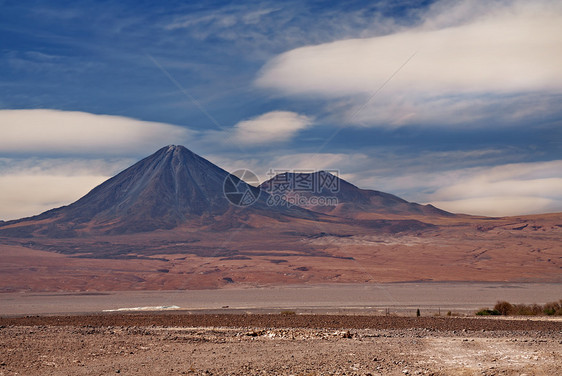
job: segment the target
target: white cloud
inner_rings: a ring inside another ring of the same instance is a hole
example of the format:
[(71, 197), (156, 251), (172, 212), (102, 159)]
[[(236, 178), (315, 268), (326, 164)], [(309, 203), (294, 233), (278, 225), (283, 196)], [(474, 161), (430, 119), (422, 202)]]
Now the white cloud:
[(338, 169), (342, 178), (353, 177), (349, 172), (361, 170), (362, 167), (369, 166), (372, 160), (369, 156), (359, 153), (299, 153), (280, 155), (274, 151), (270, 153), (261, 153), (253, 155), (252, 158), (240, 159), (239, 154), (225, 155), (206, 155), (209, 160), (230, 172), (240, 169), (249, 169), (259, 177), (261, 182), (265, 181), (273, 177), (270, 173), (278, 173), (286, 171), (294, 171), (298, 170), (305, 171), (333, 170)]
[(208, 29), (218, 28), (219, 29), (224, 29), (229, 28), (237, 24), (241, 23), (246, 25), (258, 23), (262, 17), (278, 10), (277, 8), (265, 9), (261, 9), (248, 12), (244, 7), (243, 13), (239, 7), (229, 7), (225, 10), (219, 11), (215, 10), (209, 14), (190, 14), (178, 17), (175, 20), (168, 24), (164, 25), (165, 30), (174, 30), (178, 29), (189, 28), (200, 25), (204, 25)]
[(236, 124), (231, 131), (226, 132), (231, 133), (235, 141), (243, 145), (254, 145), (275, 143), (290, 140), (294, 135), (312, 124), (312, 119), (307, 116), (287, 111), (273, 111), (261, 115), (251, 119), (242, 121)]
[[(187, 129), (167, 124), (141, 121), (123, 117), (51, 110), (0, 110), (0, 152), (22, 156), (18, 159), (12, 158), (0, 158), (0, 219), (12, 219), (39, 214), (46, 210), (71, 203), (85, 194), (95, 186), (135, 162), (134, 155), (148, 155), (167, 144), (186, 144), (189, 148), (190, 141), (202, 142), (207, 141), (217, 149), (217, 145), (236, 142), (242, 145), (257, 145), (274, 143), (288, 140), (313, 122), (309, 117), (286, 111), (274, 111), (236, 124), (232, 129), (220, 132), (207, 131), (197, 134)], [(98, 155), (99, 159), (76, 159), (77, 157), (88, 158), (92, 155)], [(44, 158), (48, 155), (67, 156), (56, 158)]]
[(343, 172), (350, 170), (347, 168), (352, 165), (363, 164), (368, 161), (369, 158), (363, 154), (345, 153), (300, 153), (296, 154), (285, 155), (276, 157), (269, 161), (269, 166), (273, 169), (288, 170), (315, 170), (338, 169)]
[[(0, 158), (0, 219), (12, 219), (39, 214), (46, 210), (71, 203), (114, 174), (132, 164), (136, 160), (131, 156), (148, 155), (168, 144), (185, 144), (196, 135), (188, 129), (163, 123), (147, 122), (124, 117), (43, 109), (41, 110), (0, 110), (0, 153), (15, 155), (21, 155), (18, 159)], [(49, 155), (66, 156), (65, 158), (44, 158)], [(94, 154), (99, 159), (90, 159)]]
[[(220, 160), (224, 165), (233, 167), (230, 171), (240, 168), (248, 168), (257, 173), (263, 181), (270, 178), (266, 173), (271, 169), (287, 170), (296, 169), (310, 170), (338, 169), (341, 177), (360, 188), (377, 190), (394, 194), (413, 202), (429, 203), (448, 211), (478, 215), (501, 216), (531, 214), (562, 211), (562, 160), (526, 163), (500, 163), (503, 155), (499, 150), (490, 150), (428, 153), (422, 156), (397, 157), (393, 154), (368, 155), (360, 153), (300, 153), (260, 160), (256, 159), (236, 161)], [(454, 168), (463, 159), (474, 159), (474, 163), (483, 162), (495, 162), (497, 166), (485, 166)], [(452, 161), (443, 165), (443, 160)]]
[(16, 175), (0, 175), (0, 219), (5, 220), (21, 218), (39, 214), (47, 210), (69, 204), (78, 199), (87, 193), (93, 188), (108, 178), (108, 176), (80, 176), (32, 175), (18, 174)]
[(35, 157), (9, 158), (0, 158), (0, 175), (15, 175), (19, 174), (34, 175), (44, 175), (63, 176), (78, 175), (101, 176), (107, 176), (112, 175), (131, 165), (138, 160), (135, 158), (78, 158), (74, 156), (70, 158), (66, 157), (57, 158)]
[[(445, 159), (474, 158), (483, 161), (500, 153), (495, 150), (477, 150), (468, 152), (448, 153), (435, 153), (423, 156), (417, 164), (407, 157), (396, 160), (392, 154), (385, 159), (384, 153), (375, 156), (358, 153), (300, 153), (278, 156), (275, 152), (258, 154), (246, 159), (236, 159), (240, 154), (224, 155), (203, 155), (226, 170), (251, 169), (264, 181), (272, 177), (268, 173), (272, 170), (309, 170), (338, 169), (341, 177), (363, 189), (374, 189), (398, 195), (410, 201), (433, 204), (445, 210), (478, 215), (498, 216), (527, 214), (562, 211), (562, 160), (544, 162), (505, 164), (489, 167), (473, 167), (436, 171), (434, 161)], [(0, 160), (0, 219), (13, 219), (38, 214), (46, 210), (71, 203), (88, 192), (96, 185), (133, 163), (135, 159), (97, 160), (37, 159)]]
[(7, 153), (36, 154), (85, 154), (126, 155), (142, 153), (150, 153), (167, 144), (184, 144), (193, 136), (193, 132), (185, 128), (162, 123), (142, 121), (125, 117), (53, 110), (38, 109), (36, 110), (0, 110), (0, 152)]
[[(378, 189), (400, 194), (409, 200), (424, 203), (430, 203), (442, 209), (450, 211), (477, 215), (500, 216), (532, 214), (562, 211), (562, 160), (555, 161), (507, 164), (489, 167), (477, 167), (433, 172), (429, 171), (411, 172), (396, 176), (377, 176), (371, 179), (371, 184), (379, 183)], [(362, 187), (369, 186), (369, 180), (364, 180)]]
[[(250, 159), (238, 160), (240, 153), (229, 156), (223, 152), (209, 157), (213, 162), (230, 171), (240, 168), (250, 168), (265, 181), (270, 170), (306, 170), (339, 169), (341, 177), (362, 188), (380, 190), (400, 195), (411, 201), (430, 202), (446, 210), (486, 215), (509, 215), (538, 213), (548, 211), (562, 211), (562, 160), (546, 162), (506, 164), (504, 152), (495, 149), (452, 152), (426, 153), (415, 157), (381, 149), (368, 155), (360, 153), (300, 153), (279, 155), (277, 149), (254, 155)], [(165, 143), (180, 143), (193, 133), (187, 130), (165, 124), (143, 122), (119, 117), (47, 110), (22, 110), (18, 111), (0, 111), (0, 151), (13, 154), (22, 153), (21, 159), (0, 158), (0, 219), (11, 219), (38, 214), (43, 211), (73, 202), (98, 184), (136, 161), (131, 155), (141, 153), (147, 156)], [(289, 140), (312, 123), (309, 117), (286, 111), (274, 111), (236, 124), (231, 130), (220, 132), (206, 132), (192, 137), (200, 141), (206, 139), (216, 141), (217, 136), (227, 143), (238, 142), (243, 145), (260, 145)], [(71, 158), (45, 158), (42, 153), (68, 154)], [(99, 159), (89, 159), (89, 154), (100, 154)], [(167, 136), (175, 138), (165, 142)], [(496, 167), (480, 167), (486, 164)], [(82, 159), (76, 157), (84, 153)]]
[(546, 198), (531, 196), (492, 196), (490, 197), (482, 197), (449, 201), (432, 201), (433, 205), (447, 211), (455, 213), (466, 213), (474, 215), (493, 216), (497, 217), (506, 216), (512, 216), (530, 214), (538, 214), (552, 212), (562, 211), (562, 201), (558, 201)]
[(437, 188), (429, 197), (432, 203), (446, 210), (466, 212), (472, 214), (493, 215), (497, 216), (502, 215), (534, 214), (550, 211), (562, 211), (562, 160), (557, 161), (510, 164), (487, 168), (471, 169), (467, 171), (460, 171), (458, 179), (451, 182), (447, 185)]
[[(278, 90), (285, 94), (315, 96), (330, 99), (353, 97), (357, 105), (347, 113), (347, 121), (380, 125), (399, 125), (420, 122), (444, 123), (467, 122), (491, 118), (508, 121), (518, 116), (512, 112), (524, 102), (531, 109), (530, 102), (548, 102), (530, 113), (536, 115), (558, 111), (562, 84), (562, 48), (562, 3), (552, 1), (542, 1), (529, 4), (520, 1), (484, 2), (472, 1), (470, 7), (462, 3), (448, 1), (435, 5), (422, 26), (374, 38), (352, 39), (294, 49), (278, 56), (265, 65), (256, 82), (258, 86)], [(363, 108), (366, 99), (387, 81), (392, 78), (383, 88), (383, 93)], [(509, 108), (500, 115), (493, 109), (499, 106)], [(415, 53), (414, 57), (397, 73), (398, 68)]]
[(98, 159), (54, 158), (30, 158), (20, 159), (0, 158), (0, 219), (5, 220), (21, 218), (39, 214), (47, 210), (64, 205), (70, 204), (113, 175), (135, 162), (135, 159)]

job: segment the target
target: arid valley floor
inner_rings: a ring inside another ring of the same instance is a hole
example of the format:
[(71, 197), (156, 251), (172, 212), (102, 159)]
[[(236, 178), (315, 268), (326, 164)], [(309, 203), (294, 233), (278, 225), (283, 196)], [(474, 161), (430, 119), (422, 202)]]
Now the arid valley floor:
[[(280, 223), (267, 235), (247, 236), (256, 230), (229, 231), (206, 238), (204, 232), (155, 232), (145, 239), (141, 233), (134, 240), (125, 236), (104, 237), (114, 244), (100, 243), (95, 239), (61, 239), (5, 240), (1, 248), (0, 287), (0, 375), (190, 375), (552, 375), (562, 373), (562, 321), (474, 318), (474, 311), (502, 299), (517, 303), (544, 303), (561, 299), (560, 268), (560, 214), (516, 218), (443, 220), (437, 229), (386, 235), (384, 230), (370, 235), (352, 226), (312, 225), (302, 222), (303, 235)], [(169, 312), (155, 314), (101, 311), (147, 307), (144, 309), (182, 308), (180, 319)], [(448, 310), (465, 317), (444, 317)], [(295, 315), (279, 316), (285, 310), (297, 311)], [(423, 312), (420, 319), (413, 317), (417, 307)], [(236, 248), (220, 248), (221, 244), (236, 244)], [(204, 250), (215, 249), (210, 255)]]
[(24, 292), (158, 290), (211, 289), (229, 287), (249, 287), (292, 284), (367, 283), (422, 281), (535, 282), (562, 283), (562, 250), (559, 242), (562, 237), (562, 213), (498, 218), (463, 217), (455, 218), (424, 218), (432, 227), (423, 230), (393, 229), (394, 223), (371, 216), (366, 221), (381, 221), (368, 228), (359, 225), (301, 220), (282, 222), (249, 216), (245, 221), (246, 225), (223, 231), (201, 228), (182, 227), (130, 235), (94, 236), (64, 239), (37, 237), (32, 239), (0, 237), (0, 292)]
[[(295, 286), (243, 289), (85, 293), (0, 293), (0, 375), (268, 375), (553, 375), (562, 373), (562, 320), (558, 317), (476, 317), (473, 312), (480, 307), (491, 306), (499, 299), (542, 302), (556, 300), (562, 293), (561, 284), (520, 283), (425, 283)], [(416, 307), (420, 308), (422, 315), (416, 318)]]
[(136, 375), (553, 375), (562, 373), (562, 321), (444, 317), (408, 317), (313, 315), (189, 315), (167, 314), (111, 314), (91, 316), (61, 316), (0, 319), (0, 375), (108, 375), (113, 374)]
[(309, 208), (269, 204), (270, 194), (262, 190), (250, 206), (240, 207), (227, 200), (226, 182), (250, 192), (258, 191), (205, 159), (180, 146), (169, 145), (108, 180), (72, 204), (19, 220), (0, 222), (0, 375), (162, 375), (185, 374), (224, 375), (498, 375), (549, 375), (562, 373), (562, 320), (537, 316), (531, 319), (475, 318), (475, 312), (500, 300), (526, 304), (556, 302), (562, 298), (562, 213), (493, 218), (449, 213), (429, 205), (420, 205), (383, 192), (364, 190), (324, 172), (307, 174), (308, 178), (329, 178), (340, 184), (337, 206)]

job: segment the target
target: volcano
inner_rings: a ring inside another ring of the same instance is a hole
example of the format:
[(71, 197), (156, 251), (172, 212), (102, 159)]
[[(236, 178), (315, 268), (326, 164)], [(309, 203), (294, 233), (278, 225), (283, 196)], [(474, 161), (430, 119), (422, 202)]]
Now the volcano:
[[(72, 237), (87, 234), (116, 234), (146, 232), (161, 229), (171, 229), (184, 224), (191, 224), (195, 227), (224, 223), (236, 224), (237, 220), (249, 214), (257, 214), (275, 218), (292, 217), (313, 219), (317, 215), (301, 208), (284, 206), (270, 207), (266, 204), (268, 194), (255, 187), (251, 186), (219, 167), (182, 146), (170, 145), (159, 150), (96, 187), (86, 195), (70, 205), (51, 210), (30, 218), (6, 222), (0, 228), (0, 235), (23, 237), (39, 236), (56, 237)], [(245, 201), (233, 204), (232, 197), (236, 195), (233, 191), (238, 191)]]
[(289, 284), (362, 283), (410, 281), (552, 281), (560, 284), (560, 241), (562, 232), (562, 215), (558, 213), (525, 217), (487, 218), (451, 214), (428, 205), (419, 205), (384, 192), (362, 189), (326, 171), (296, 174), (282, 174), (262, 184), (261, 189), (247, 184), (252, 176), (231, 174), (182, 146), (171, 145), (161, 149), (98, 186), (74, 203), (28, 218), (0, 223), (0, 292), (31, 291), (59, 292), (72, 291), (175, 290), (267, 286)]
[(364, 217), (370, 214), (379, 215), (408, 216), (442, 216), (451, 217), (455, 215), (430, 205), (422, 205), (410, 202), (391, 194), (374, 190), (361, 189), (354, 185), (326, 171), (319, 171), (312, 173), (293, 173), (287, 172), (280, 174), (261, 184), (260, 188), (273, 195), (280, 195), (290, 202), (316, 212), (326, 213), (348, 218)]

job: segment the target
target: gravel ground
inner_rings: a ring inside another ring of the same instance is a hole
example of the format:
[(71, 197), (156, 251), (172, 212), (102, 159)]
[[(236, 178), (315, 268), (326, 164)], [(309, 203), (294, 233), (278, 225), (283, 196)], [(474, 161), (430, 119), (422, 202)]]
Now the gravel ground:
[(314, 375), (547, 375), (562, 374), (562, 321), (510, 320), (463, 318), (308, 315), (201, 315), (161, 313), (157, 314), (115, 314), (72, 316), (40, 316), (13, 318), (0, 318), (0, 375)]

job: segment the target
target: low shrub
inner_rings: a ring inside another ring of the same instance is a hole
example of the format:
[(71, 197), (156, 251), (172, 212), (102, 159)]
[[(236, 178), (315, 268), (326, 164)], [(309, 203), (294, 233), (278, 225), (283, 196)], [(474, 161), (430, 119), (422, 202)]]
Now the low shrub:
[(562, 315), (562, 300), (559, 301), (547, 303), (543, 306), (536, 304), (512, 304), (506, 301), (498, 301), (492, 310), (487, 308), (483, 308), (476, 312), (476, 315), (482, 316), (489, 315), (501, 315), (508, 316), (506, 315), (525, 316), (548, 315)]
[(530, 316), (534, 316), (539, 315), (543, 313), (543, 308), (540, 306), (536, 304), (529, 305), (523, 304), (515, 304), (513, 307), (513, 315)]
[(283, 310), (285, 311), (281, 311), (280, 314), (283, 315), (295, 315), (296, 313), (295, 311), (287, 310)]
[(494, 309), (495, 310), (491, 310), (487, 308), (483, 308), (476, 312), (476, 315), (480, 316), (499, 315), (501, 313)]
[(498, 311), (501, 315), (508, 315), (512, 314), (513, 310), (513, 305), (506, 301), (498, 301), (494, 307), (494, 310)]
[(562, 315), (562, 300), (559, 300), (561, 301), (546, 303), (543, 307), (543, 313), (547, 315)]

